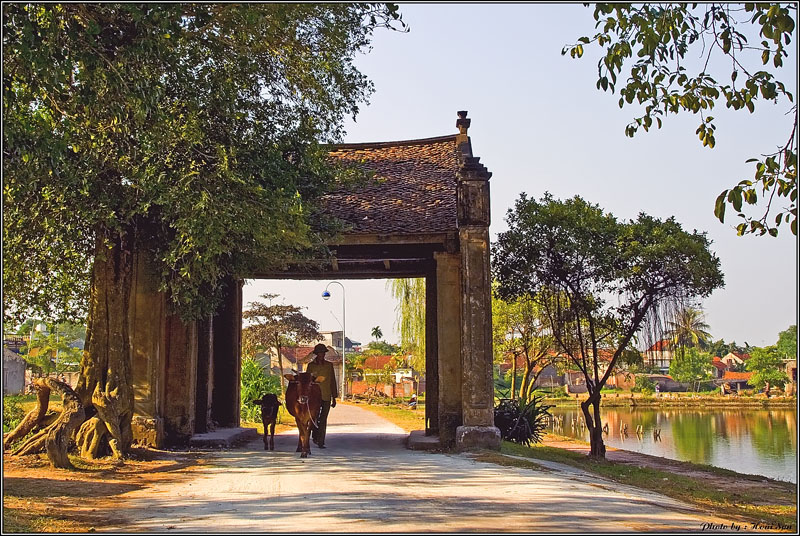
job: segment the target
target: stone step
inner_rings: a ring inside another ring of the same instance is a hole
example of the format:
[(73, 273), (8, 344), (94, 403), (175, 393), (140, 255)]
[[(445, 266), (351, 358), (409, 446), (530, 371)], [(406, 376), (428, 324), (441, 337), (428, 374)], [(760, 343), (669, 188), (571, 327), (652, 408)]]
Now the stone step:
[(420, 450), (431, 451), (440, 450), (441, 446), (438, 434), (436, 435), (426, 436), (424, 430), (411, 431), (408, 437), (406, 447), (412, 450)]

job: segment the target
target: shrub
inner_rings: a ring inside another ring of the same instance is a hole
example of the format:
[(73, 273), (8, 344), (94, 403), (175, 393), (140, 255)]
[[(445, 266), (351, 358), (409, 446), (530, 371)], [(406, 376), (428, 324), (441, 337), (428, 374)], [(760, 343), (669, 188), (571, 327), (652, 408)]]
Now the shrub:
[(546, 428), (550, 414), (549, 410), (552, 406), (543, 404), (544, 396), (534, 395), (528, 404), (520, 405), (519, 400), (502, 399), (494, 410), (495, 425), (500, 430), (502, 439), (525, 445), (541, 442), (543, 433)]
[(4, 434), (12, 430), (18, 426), (25, 416), (25, 412), (21, 405), (21, 397), (17, 396), (7, 396), (3, 398), (3, 406), (2, 410), (3, 418), (3, 432)]
[(653, 394), (655, 390), (655, 383), (647, 377), (641, 375), (637, 375), (635, 380), (635, 384), (631, 391), (634, 392), (640, 392), (644, 394)]
[(241, 419), (245, 422), (260, 422), (261, 418), (260, 405), (254, 403), (254, 401), (260, 399), (264, 394), (271, 393), (281, 395), (280, 377), (266, 374), (257, 361), (248, 358), (242, 360), (241, 379), (241, 401), (242, 401), (240, 413)]

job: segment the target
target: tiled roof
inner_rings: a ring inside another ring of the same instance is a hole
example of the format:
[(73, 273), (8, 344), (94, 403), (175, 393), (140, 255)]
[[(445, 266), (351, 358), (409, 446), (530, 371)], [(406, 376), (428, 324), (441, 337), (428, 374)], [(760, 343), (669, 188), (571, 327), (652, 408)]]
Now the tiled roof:
[(711, 365), (718, 369), (722, 371), (727, 370), (728, 367), (726, 363), (723, 362), (717, 357), (712, 360)]
[(390, 234), (440, 233), (457, 230), (457, 208), (456, 173), (458, 169), (458, 154), (454, 135), (442, 137), (396, 142), (336, 145), (329, 154), (340, 161), (358, 165), (375, 173), (375, 180), (353, 192), (336, 192), (323, 197), (325, 212), (342, 220), (350, 227), (347, 234)]
[(754, 373), (752, 372), (741, 372), (725, 371), (722, 378), (724, 380), (749, 380)]
[[(298, 346), (296, 347), (281, 347), (281, 354), (291, 363), (298, 363), (305, 364), (313, 360), (313, 352), (314, 346)], [(339, 354), (336, 350), (329, 346), (325, 359), (333, 363), (341, 363), (341, 358)]]
[(651, 352), (666, 351), (670, 350), (672, 344), (670, 340), (661, 340), (652, 345), (647, 351)]
[(393, 358), (393, 356), (384, 355), (382, 356), (370, 356), (365, 359), (364, 364), (364, 368), (367, 369), (379, 370), (384, 368), (387, 364), (391, 366)]

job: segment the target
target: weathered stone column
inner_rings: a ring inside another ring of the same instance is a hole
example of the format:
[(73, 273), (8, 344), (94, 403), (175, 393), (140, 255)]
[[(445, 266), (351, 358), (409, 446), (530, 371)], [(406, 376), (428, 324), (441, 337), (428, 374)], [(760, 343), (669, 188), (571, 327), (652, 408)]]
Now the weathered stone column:
[(462, 423), (462, 371), (461, 348), (461, 282), (460, 259), (458, 254), (437, 252), (433, 254), (436, 262), (436, 291), (438, 339), (438, 428), (440, 441), (443, 446), (450, 447), (455, 444), (456, 430)]
[(207, 432), (211, 421), (212, 389), (213, 385), (213, 321), (211, 317), (197, 322), (198, 330), (197, 379), (195, 414), (195, 434)]
[(155, 270), (144, 253), (138, 250), (135, 255), (129, 311), (129, 327), (132, 367), (132, 378), (134, 394), (134, 413), (132, 425), (135, 443), (161, 449), (164, 445), (164, 424), (163, 420), (164, 400), (165, 348), (165, 330), (166, 308), (165, 295), (158, 290), (158, 282)]
[(426, 288), (426, 302), (425, 306), (426, 322), (425, 345), (426, 349), (425, 424), (425, 435), (439, 435), (439, 389), (438, 366), (438, 339), (437, 334), (438, 330), (437, 305), (437, 284), (436, 271), (434, 270), (426, 276), (425, 284)]
[(186, 443), (194, 433), (197, 375), (197, 322), (184, 323), (178, 315), (169, 315), (166, 320), (166, 363), (164, 425), (167, 445), (181, 445)]
[(458, 211), (459, 243), (461, 259), (461, 289), (462, 293), (461, 336), (463, 423), (456, 431), (456, 445), (458, 449), (479, 448), (500, 448), (500, 431), (494, 426), (493, 411), (490, 258), (488, 229), (490, 221), (489, 182), (491, 175), (477, 158), (472, 157), (469, 139), (466, 135), (470, 120), (466, 118), (466, 112), (460, 112), (457, 123), (460, 133), (457, 139), (461, 155), (461, 166), (458, 173)]
[(211, 417), (220, 427), (237, 427), (240, 423), (241, 328), (242, 312), (242, 283), (237, 281), (229, 280), (227, 293), (223, 303), (213, 319), (213, 379)]

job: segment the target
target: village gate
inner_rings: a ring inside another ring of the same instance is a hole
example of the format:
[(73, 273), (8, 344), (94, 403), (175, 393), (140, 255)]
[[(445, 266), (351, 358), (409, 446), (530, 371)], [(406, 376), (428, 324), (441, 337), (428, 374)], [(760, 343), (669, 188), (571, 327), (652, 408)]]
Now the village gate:
[[(330, 247), (332, 258), (323, 264), (287, 265), (284, 270), (252, 273), (252, 278), (337, 279), (425, 277), (426, 289), (426, 435), (437, 435), (443, 446), (499, 448), (500, 434), (493, 421), (493, 399), (489, 231), (489, 179), (491, 175), (472, 153), (467, 112), (458, 112), (457, 135), (394, 142), (345, 144), (332, 147), (330, 156), (374, 170), (376, 180), (356, 191), (333, 193), (323, 199), (326, 212), (344, 221), (347, 229)], [(135, 401), (134, 433), (137, 441), (154, 446), (185, 444), (193, 434), (206, 432), (211, 424), (228, 428), (239, 425), (242, 298), (241, 282), (229, 281), (226, 301), (216, 314), (206, 320), (186, 323), (167, 313), (165, 296), (157, 290), (155, 278), (144, 254), (137, 257), (131, 304), (131, 332)]]

